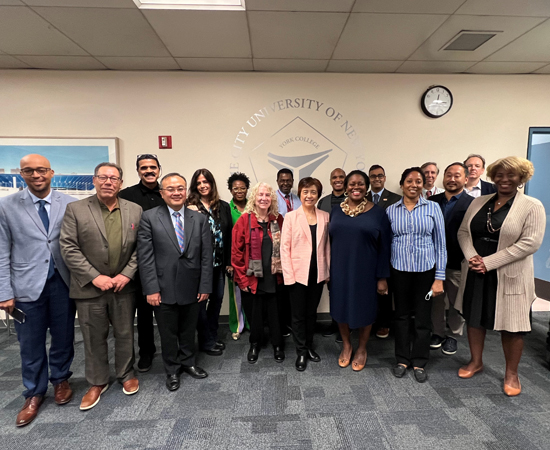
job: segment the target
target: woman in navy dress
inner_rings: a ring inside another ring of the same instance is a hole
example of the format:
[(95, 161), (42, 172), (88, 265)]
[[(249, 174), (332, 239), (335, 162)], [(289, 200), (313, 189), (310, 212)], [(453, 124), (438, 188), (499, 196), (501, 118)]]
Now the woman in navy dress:
[[(337, 322), (342, 336), (343, 346), (338, 362), (341, 367), (346, 367), (352, 362), (352, 370), (361, 371), (366, 364), (367, 356), (366, 347), (377, 312), (377, 293), (386, 294), (388, 289), (386, 279), (390, 273), (391, 230), (389, 221), (383, 209), (365, 199), (370, 184), (368, 177), (363, 171), (355, 170), (347, 175), (344, 183), (347, 199), (338, 207), (334, 207), (331, 213), (329, 231), (331, 243), (330, 286), (330, 309), (332, 318)], [(350, 329), (359, 329), (359, 346), (352, 361), (353, 350), (350, 339)]]

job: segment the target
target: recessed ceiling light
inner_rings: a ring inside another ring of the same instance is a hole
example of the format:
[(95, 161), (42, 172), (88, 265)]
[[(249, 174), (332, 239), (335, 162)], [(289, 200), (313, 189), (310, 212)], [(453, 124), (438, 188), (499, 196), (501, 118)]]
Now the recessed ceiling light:
[(176, 9), (199, 10), (245, 10), (245, 0), (134, 0), (134, 3), (141, 9)]
[(439, 50), (456, 51), (474, 51), (487, 42), (502, 31), (470, 31), (462, 30)]

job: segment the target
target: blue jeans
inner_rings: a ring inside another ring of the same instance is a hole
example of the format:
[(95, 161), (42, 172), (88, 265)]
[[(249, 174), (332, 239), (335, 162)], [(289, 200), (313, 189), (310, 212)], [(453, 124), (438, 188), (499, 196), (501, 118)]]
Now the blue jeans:
[[(73, 300), (69, 298), (69, 290), (57, 270), (54, 275), (47, 281), (38, 300), (31, 302), (16, 302), (15, 307), (23, 311), (27, 316), (24, 324), (15, 323), (20, 349), (23, 383), (27, 390), (23, 392), (25, 398), (46, 394), (48, 386), (48, 365), (50, 373), (49, 379), (54, 386), (68, 379), (72, 374), (70, 368), (74, 355), (74, 334), (75, 304)], [(46, 338), (48, 329), (50, 330), (51, 344), (48, 358), (46, 350)]]
[(223, 299), (225, 285), (224, 270), (224, 266), (213, 267), (213, 291), (210, 295), (207, 301), (200, 302), (200, 306), (199, 317), (197, 325), (199, 349), (203, 351), (212, 349), (218, 339), (219, 317)]

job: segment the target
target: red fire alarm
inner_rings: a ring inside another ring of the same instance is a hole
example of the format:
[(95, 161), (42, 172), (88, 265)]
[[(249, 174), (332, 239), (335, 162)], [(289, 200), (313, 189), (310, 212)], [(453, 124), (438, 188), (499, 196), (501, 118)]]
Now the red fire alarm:
[(171, 149), (172, 147), (172, 137), (170, 136), (159, 136), (159, 149)]

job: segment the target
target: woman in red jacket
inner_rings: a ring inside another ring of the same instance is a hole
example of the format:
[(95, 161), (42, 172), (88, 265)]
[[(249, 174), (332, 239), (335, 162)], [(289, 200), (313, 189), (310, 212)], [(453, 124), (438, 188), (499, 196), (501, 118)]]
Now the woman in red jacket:
[(231, 261), (234, 271), (235, 282), (241, 290), (243, 307), (250, 326), (250, 348), (247, 356), (248, 362), (252, 364), (257, 361), (263, 335), (264, 313), (268, 322), (271, 340), (274, 350), (274, 357), (277, 362), (282, 362), (285, 357), (279, 321), (276, 294), (276, 285), (282, 283), (280, 252), (280, 241), (283, 218), (279, 215), (275, 191), (267, 183), (259, 183), (252, 188), (244, 213), (234, 226), (232, 234), (233, 239)]

